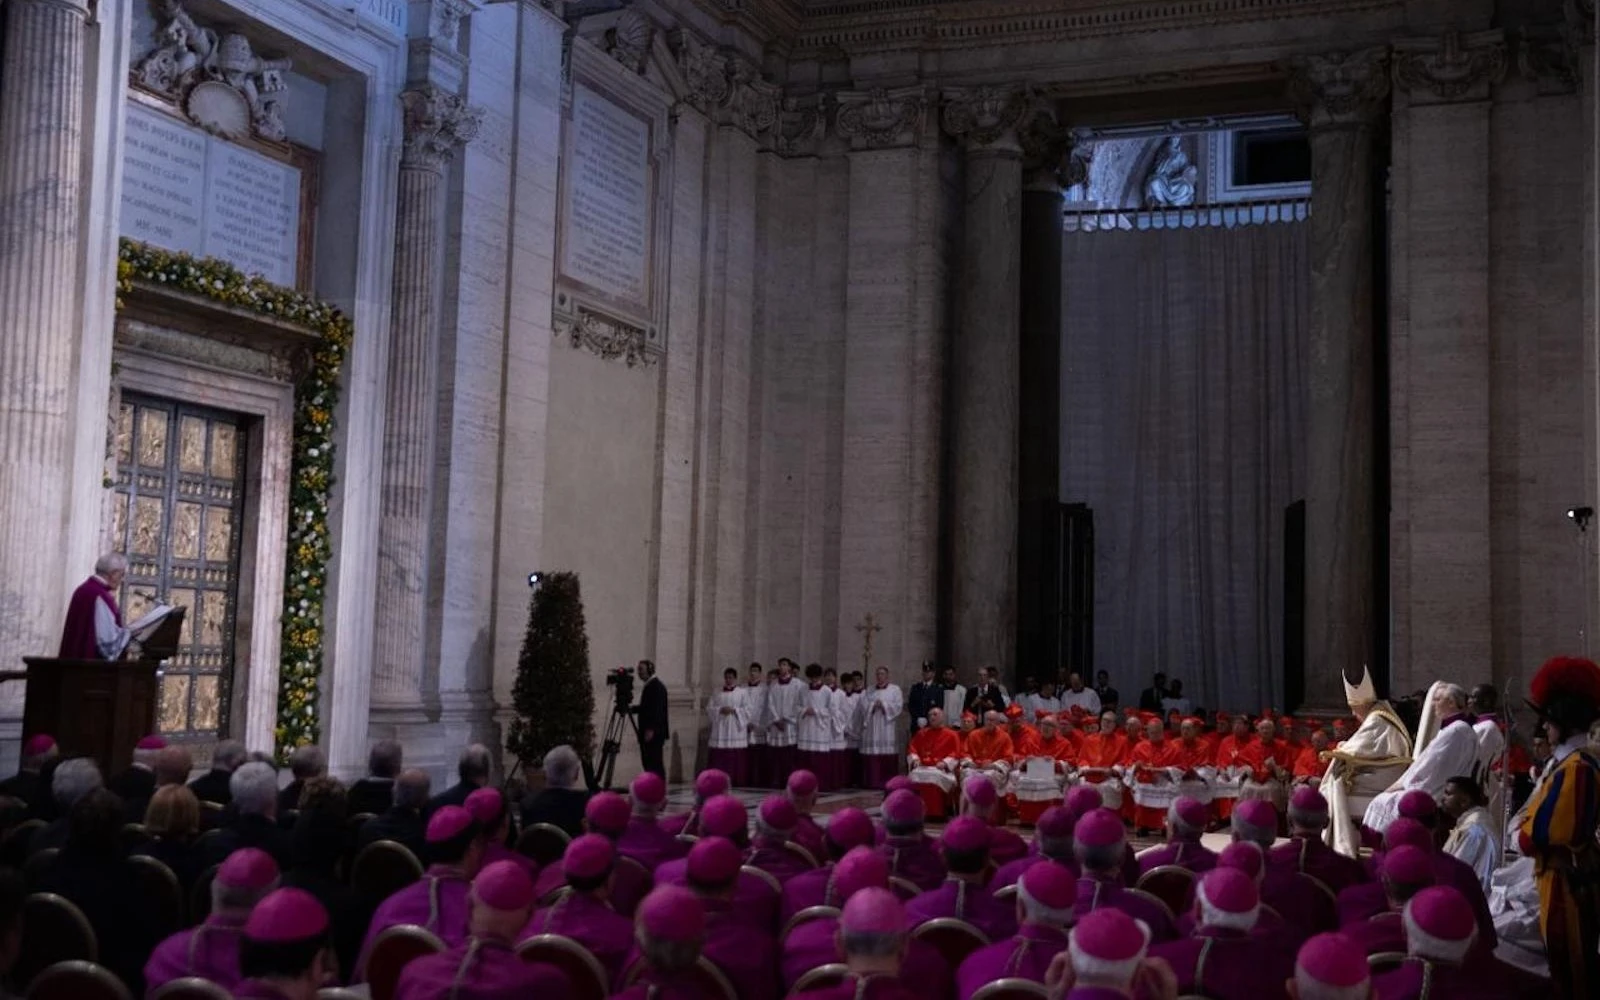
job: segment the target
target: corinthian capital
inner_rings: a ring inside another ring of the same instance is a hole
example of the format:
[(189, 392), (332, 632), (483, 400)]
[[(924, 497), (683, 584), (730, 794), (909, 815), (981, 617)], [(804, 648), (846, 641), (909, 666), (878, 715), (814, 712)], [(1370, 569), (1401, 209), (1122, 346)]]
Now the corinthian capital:
[(1085, 138), (1060, 124), (1053, 109), (1036, 103), (1026, 113), (1017, 129), (1025, 173), (1032, 177), (1030, 183), (1047, 184), (1052, 182), (1060, 188), (1065, 189), (1086, 182), (1094, 148)]
[(1356, 124), (1370, 121), (1380, 110), (1389, 90), (1387, 51), (1383, 47), (1376, 47), (1358, 51), (1301, 57), (1291, 63), (1290, 87), (1292, 95), (1313, 127)]
[(919, 141), (925, 121), (928, 95), (923, 87), (915, 86), (890, 90), (880, 88), (867, 91), (841, 91), (836, 95), (837, 109), (835, 127), (840, 137), (848, 141), (854, 149), (879, 148), (912, 145)]
[(1403, 39), (1396, 42), (1394, 48), (1394, 74), (1396, 86), (1418, 100), (1452, 101), (1487, 97), (1489, 86), (1503, 79), (1507, 65), (1506, 52), (1502, 32), (1495, 30), (1463, 35), (1455, 31), (1434, 39)]
[(965, 143), (969, 149), (996, 147), (1020, 149), (1017, 129), (1029, 107), (1027, 96), (1020, 87), (979, 87), (948, 90), (944, 94), (943, 123), (945, 130)]
[(404, 117), (404, 146), (402, 166), (439, 170), (452, 159), (457, 148), (472, 140), (477, 134), (482, 115), (481, 110), (471, 107), (458, 95), (429, 84), (401, 92)]

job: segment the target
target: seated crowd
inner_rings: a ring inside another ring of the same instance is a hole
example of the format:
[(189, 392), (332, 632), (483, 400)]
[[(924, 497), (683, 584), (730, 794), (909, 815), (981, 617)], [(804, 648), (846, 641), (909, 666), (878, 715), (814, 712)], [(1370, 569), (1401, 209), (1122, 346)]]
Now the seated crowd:
[[(1340, 1000), (1535, 996), (1549, 984), (1498, 960), (1482, 886), (1472, 868), (1441, 850), (1434, 802), (1408, 801), (1371, 860), (1348, 859), (1323, 844), (1329, 806), (1314, 786), (1295, 787), (1284, 814), (1268, 798), (1242, 799), (1227, 819), (1232, 843), (1218, 853), (1200, 842), (1213, 816), (1206, 804), (1179, 794), (1163, 813), (1166, 843), (1135, 855), (1124, 819), (1087, 783), (1038, 814), (1030, 841), (1005, 824), (1006, 801), (991, 775), (975, 768), (955, 790), (950, 821), (931, 833), (923, 796), (906, 776), (888, 780), (877, 819), (853, 805), (817, 815), (818, 778), (797, 770), (751, 814), (721, 770), (700, 773), (689, 810), (666, 816), (667, 786), (654, 774), (637, 777), (626, 793), (582, 791), (576, 754), (562, 746), (545, 757), (546, 789), (515, 803), (490, 782), (490, 752), (476, 745), (461, 754), (458, 783), (431, 799), (428, 776), (404, 769), (397, 743), (373, 747), (369, 776), (348, 787), (330, 777), (318, 748), (296, 750), (284, 788), (273, 765), (228, 742), (218, 746), (209, 772), (190, 783), (187, 750), (143, 740), (130, 770), (105, 782), (92, 760), (58, 758), (49, 737), (34, 737), (0, 807), (8, 869), (0, 872), (0, 971), (27, 988), (25, 892), (53, 892), (81, 911), (98, 946), (94, 958), (138, 997), (195, 976), (234, 996), (310, 1000), (325, 986), (366, 983), (375, 999), (598, 997), (769, 1000), (785, 997), (966, 1000), (1018, 979), (1079, 1000), (1178, 998)], [(163, 907), (150, 893), (149, 870), (166, 870), (182, 905)]]

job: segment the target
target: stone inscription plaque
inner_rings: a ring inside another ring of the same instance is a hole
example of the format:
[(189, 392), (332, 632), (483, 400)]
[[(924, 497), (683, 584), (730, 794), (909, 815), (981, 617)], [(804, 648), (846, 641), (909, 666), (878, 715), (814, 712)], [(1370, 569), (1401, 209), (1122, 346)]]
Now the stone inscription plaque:
[(619, 302), (644, 310), (649, 307), (649, 283), (652, 185), (649, 124), (580, 82), (573, 86), (562, 267), (565, 276)]
[(297, 280), (300, 209), (300, 170), (254, 151), (210, 135), (132, 100), (127, 105), (121, 221), (122, 235), (168, 249), (219, 258), (277, 284), (293, 287)]

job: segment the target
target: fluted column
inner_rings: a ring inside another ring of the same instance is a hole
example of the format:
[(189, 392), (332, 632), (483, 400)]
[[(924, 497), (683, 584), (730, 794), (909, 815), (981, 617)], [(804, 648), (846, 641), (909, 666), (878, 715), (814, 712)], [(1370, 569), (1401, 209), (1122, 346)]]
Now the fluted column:
[(1373, 435), (1373, 123), (1388, 92), (1387, 60), (1383, 49), (1310, 58), (1296, 63), (1292, 83), (1309, 120), (1312, 160), (1310, 357), (1307, 471), (1305, 700), (1309, 706), (1332, 708), (1343, 704), (1341, 671), (1358, 678), (1372, 651), (1373, 603), (1374, 444)]
[[(0, 56), (0, 567), (0, 669), (20, 669), (23, 655), (54, 655), (65, 594), (65, 516), (69, 501), (76, 348), (79, 340), (80, 246), (83, 218), (81, 189), (87, 0), (9, 0), (0, 9), (4, 49)], [(89, 567), (71, 567), (79, 575)]]
[(946, 93), (943, 126), (965, 146), (965, 191), (957, 324), (952, 334), (950, 475), (951, 599), (951, 647), (955, 664), (968, 676), (974, 668), (993, 665), (1009, 672), (1016, 654), (1016, 628), (1020, 342), (1020, 275), (1022, 162), (1017, 130), (1027, 106), (1024, 94), (1017, 89), (981, 88)]
[(403, 92), (405, 142), (399, 173), (389, 375), (383, 457), (373, 704), (377, 708), (421, 709), (430, 507), (434, 464), (440, 300), (442, 293), (446, 168), (457, 148), (477, 134), (478, 117), (458, 96), (429, 84)]

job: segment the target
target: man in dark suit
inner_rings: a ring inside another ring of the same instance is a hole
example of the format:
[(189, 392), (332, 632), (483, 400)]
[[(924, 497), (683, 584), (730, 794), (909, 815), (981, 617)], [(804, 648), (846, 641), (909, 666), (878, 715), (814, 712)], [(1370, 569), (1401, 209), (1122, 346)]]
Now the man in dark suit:
[(1167, 696), (1167, 676), (1163, 673), (1156, 673), (1153, 677), (1152, 687), (1146, 689), (1141, 693), (1138, 706), (1141, 711), (1153, 711), (1158, 713), (1163, 712), (1162, 699)]
[(224, 740), (216, 744), (213, 753), (210, 771), (189, 783), (188, 787), (202, 803), (209, 802), (225, 806), (231, 802), (229, 783), (232, 775), (247, 758), (247, 753), (243, 743), (231, 740)]
[(269, 853), (282, 869), (288, 869), (292, 863), (289, 835), (277, 822), (278, 793), (276, 772), (269, 764), (252, 762), (240, 766), (230, 779), (233, 814), (220, 828), (220, 832), (202, 840), (206, 864), (220, 864), (235, 850), (246, 847), (254, 847)]
[(292, 826), (292, 819), (288, 814), (298, 811), (302, 792), (307, 781), (326, 775), (327, 769), (327, 758), (321, 748), (314, 745), (296, 747), (290, 756), (291, 782), (278, 792), (277, 814), (281, 822)]
[(935, 680), (934, 664), (930, 661), (923, 661), (922, 666), (922, 680), (911, 688), (907, 704), (907, 711), (913, 733), (919, 728), (926, 724), (927, 713), (931, 708), (942, 707), (942, 690)]
[(581, 786), (581, 761), (571, 746), (563, 745), (551, 749), (544, 757), (543, 764), (546, 780), (546, 787), (522, 803), (522, 826), (526, 828), (537, 823), (549, 823), (562, 829), (574, 838), (583, 833), (585, 809), (589, 799), (589, 792)]
[(47, 764), (59, 758), (59, 749), (54, 739), (47, 734), (35, 734), (24, 741), (18, 773), (0, 782), (0, 795), (17, 799), (25, 803), (32, 803), (41, 791), (41, 772)]
[(965, 709), (982, 718), (987, 711), (1004, 711), (1007, 705), (1007, 699), (1003, 689), (998, 682), (998, 671), (992, 667), (986, 667), (981, 670), (978, 684), (969, 689)]
[(381, 740), (373, 745), (369, 753), (369, 776), (356, 781), (350, 788), (348, 794), (348, 810), (353, 815), (367, 813), (378, 815), (384, 813), (393, 805), (395, 780), (402, 770), (403, 750), (401, 744), (394, 740)]
[(464, 806), (467, 797), (474, 791), (487, 785), (490, 779), (491, 760), (489, 750), (481, 744), (474, 744), (465, 748), (458, 759), (458, 782), (432, 798), (427, 804), (426, 813), (430, 817), (435, 810), (447, 805)]
[(664, 750), (669, 728), (667, 689), (658, 677), (652, 660), (640, 660), (636, 669), (637, 676), (643, 683), (637, 710), (638, 734), (642, 765), (645, 771), (655, 774), (665, 779)]
[(430, 780), (427, 774), (420, 770), (409, 770), (400, 774), (393, 784), (393, 803), (388, 809), (362, 825), (357, 835), (357, 850), (379, 840), (389, 840), (402, 844), (412, 851), (420, 860), (424, 859), (425, 829), (422, 810), (429, 800)]
[(157, 735), (149, 735), (140, 739), (134, 748), (132, 762), (127, 769), (111, 777), (105, 786), (120, 798), (123, 804), (126, 822), (142, 822), (144, 809), (156, 787), (155, 763), (157, 755), (168, 746), (165, 739)]

